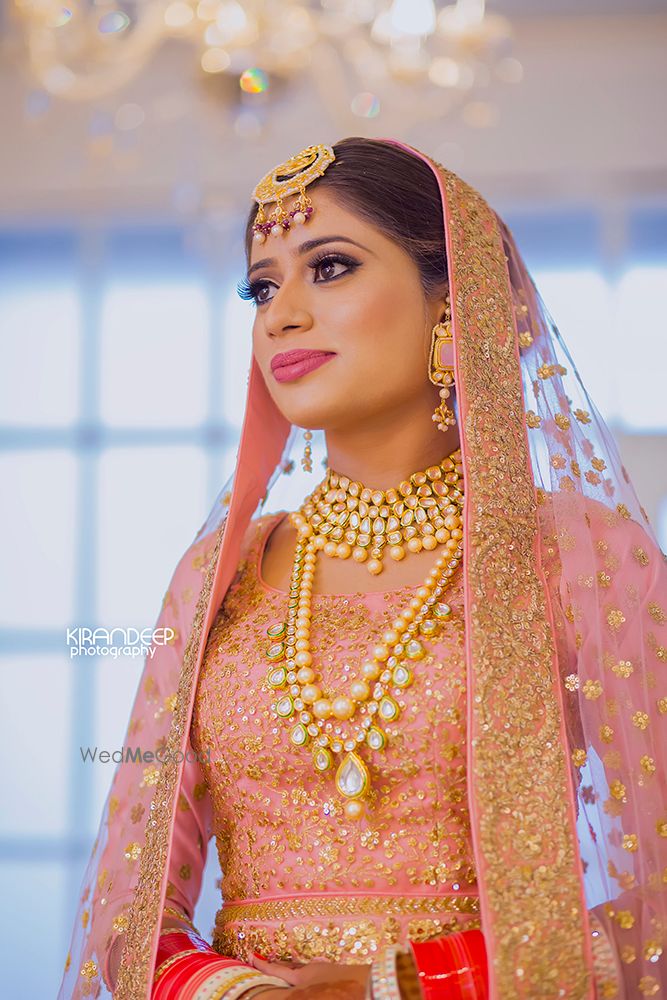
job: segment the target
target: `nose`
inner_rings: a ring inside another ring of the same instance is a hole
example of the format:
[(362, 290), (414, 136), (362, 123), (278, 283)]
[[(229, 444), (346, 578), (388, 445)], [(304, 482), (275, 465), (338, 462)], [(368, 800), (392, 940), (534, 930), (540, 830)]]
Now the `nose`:
[(299, 290), (286, 280), (274, 294), (264, 314), (266, 332), (269, 337), (276, 338), (290, 332), (304, 332), (311, 329), (313, 324), (312, 315), (303, 300), (303, 291), (299, 295)]

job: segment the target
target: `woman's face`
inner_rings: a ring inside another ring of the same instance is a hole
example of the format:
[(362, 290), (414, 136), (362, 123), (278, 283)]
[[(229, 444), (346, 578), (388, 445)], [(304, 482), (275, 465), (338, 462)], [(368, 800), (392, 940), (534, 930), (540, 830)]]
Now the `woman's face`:
[(411, 406), (423, 409), (425, 393), (430, 403), (437, 404), (437, 390), (428, 382), (428, 354), (432, 327), (442, 317), (444, 298), (426, 300), (415, 263), (393, 240), (337, 202), (326, 189), (313, 189), (311, 195), (314, 211), (309, 221), (278, 237), (269, 236), (264, 244), (253, 243), (248, 275), (250, 286), (246, 291), (257, 304), (252, 338), (254, 355), (277, 407), (290, 422), (305, 428), (339, 430), (379, 416), (387, 410), (409, 417)]

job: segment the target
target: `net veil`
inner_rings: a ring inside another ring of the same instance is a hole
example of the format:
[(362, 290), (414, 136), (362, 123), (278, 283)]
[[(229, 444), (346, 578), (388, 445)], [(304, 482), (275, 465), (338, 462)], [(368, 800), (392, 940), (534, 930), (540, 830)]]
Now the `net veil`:
[[(465, 483), (464, 587), (468, 694), (468, 802), (493, 1000), (666, 996), (667, 974), (663, 951), (667, 918), (667, 583), (664, 559), (608, 429), (597, 412), (506, 226), (475, 188), (415, 149), (396, 143), (431, 166), (441, 192), (453, 323), (457, 402)], [(260, 513), (297, 506), (318, 478), (324, 443), (314, 440), (315, 475), (307, 479), (300, 470), (298, 433), (277, 410), (253, 361), (248, 380), (246, 409), (235, 470), (173, 573), (157, 624), (175, 628), (175, 639), (147, 659), (128, 725), (126, 744), (161, 749), (162, 762), (144, 765), (121, 763), (115, 773), (84, 880), (60, 998), (113, 995), (104, 975), (110, 946), (121, 935), (125, 945), (114, 998), (149, 999), (175, 817), (183, 775), (191, 763), (178, 757), (186, 750), (198, 672), (210, 624), (234, 576), (250, 520)]]

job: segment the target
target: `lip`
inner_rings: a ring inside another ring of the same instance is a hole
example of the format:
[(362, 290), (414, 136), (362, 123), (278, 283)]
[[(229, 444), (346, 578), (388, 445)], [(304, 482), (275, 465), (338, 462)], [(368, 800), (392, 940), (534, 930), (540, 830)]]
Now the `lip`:
[(270, 367), (275, 379), (280, 382), (287, 382), (297, 379), (319, 367), (331, 358), (335, 356), (334, 352), (299, 349), (280, 353), (272, 358)]

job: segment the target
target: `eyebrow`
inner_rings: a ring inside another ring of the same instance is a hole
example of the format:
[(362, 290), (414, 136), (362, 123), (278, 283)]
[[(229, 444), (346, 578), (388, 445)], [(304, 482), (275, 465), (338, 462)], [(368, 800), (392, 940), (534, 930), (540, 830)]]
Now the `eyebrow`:
[[(293, 256), (300, 256), (324, 244), (331, 242), (342, 242), (352, 244), (366, 251), (371, 252), (367, 247), (348, 237), (337, 235), (332, 235), (305, 241), (293, 250)], [(248, 278), (258, 269), (276, 264), (276, 258), (264, 258), (251, 265), (247, 273)]]

